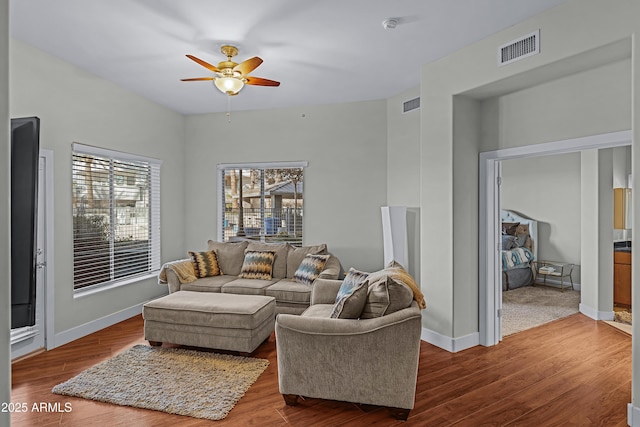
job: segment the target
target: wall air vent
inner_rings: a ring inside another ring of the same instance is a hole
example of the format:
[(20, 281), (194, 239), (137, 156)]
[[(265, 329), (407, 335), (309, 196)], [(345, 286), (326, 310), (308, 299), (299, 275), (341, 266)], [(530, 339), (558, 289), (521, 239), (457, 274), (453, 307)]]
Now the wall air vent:
[(498, 65), (501, 66), (514, 62), (539, 53), (540, 49), (540, 33), (538, 29), (536, 31), (498, 47)]
[(420, 99), (419, 97), (404, 102), (403, 105), (403, 113), (406, 113), (410, 111), (415, 110), (420, 108)]

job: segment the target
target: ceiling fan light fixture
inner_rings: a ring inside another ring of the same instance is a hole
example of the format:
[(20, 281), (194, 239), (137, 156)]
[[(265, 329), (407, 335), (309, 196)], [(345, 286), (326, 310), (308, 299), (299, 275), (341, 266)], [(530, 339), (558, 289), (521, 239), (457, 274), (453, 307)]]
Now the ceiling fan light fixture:
[(221, 92), (226, 94), (230, 96), (237, 95), (244, 86), (244, 82), (240, 79), (235, 77), (219, 77), (214, 80), (214, 84)]

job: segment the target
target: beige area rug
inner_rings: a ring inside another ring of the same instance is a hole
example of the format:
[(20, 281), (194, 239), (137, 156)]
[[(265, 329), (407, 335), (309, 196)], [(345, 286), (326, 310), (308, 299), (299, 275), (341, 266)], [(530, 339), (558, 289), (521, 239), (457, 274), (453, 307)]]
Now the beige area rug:
[(502, 292), (502, 335), (506, 336), (518, 332), (571, 315), (579, 311), (580, 291), (566, 290), (562, 292), (557, 288), (535, 285)]
[(55, 386), (52, 393), (78, 397), (126, 406), (149, 409), (210, 420), (223, 420), (235, 405), (266, 368), (269, 364), (268, 360), (230, 355), (203, 352), (191, 350), (154, 347), (137, 345), (122, 353), (85, 371), (65, 382)]

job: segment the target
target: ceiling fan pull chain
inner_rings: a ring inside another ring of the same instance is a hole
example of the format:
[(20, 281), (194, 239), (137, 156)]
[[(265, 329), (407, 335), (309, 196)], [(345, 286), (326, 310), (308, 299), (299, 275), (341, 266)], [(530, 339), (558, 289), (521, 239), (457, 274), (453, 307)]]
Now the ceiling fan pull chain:
[(228, 119), (228, 123), (231, 123), (231, 96), (227, 96), (227, 110), (226, 115)]

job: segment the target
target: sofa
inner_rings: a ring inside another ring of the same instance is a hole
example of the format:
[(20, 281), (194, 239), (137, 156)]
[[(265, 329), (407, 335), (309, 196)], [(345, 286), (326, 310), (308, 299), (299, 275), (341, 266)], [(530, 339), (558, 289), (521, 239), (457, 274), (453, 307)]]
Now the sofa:
[[(276, 301), (275, 313), (301, 314), (309, 307), (313, 282), (317, 279), (337, 279), (341, 272), (340, 262), (336, 257), (328, 253), (326, 244), (307, 246), (294, 246), (288, 243), (266, 243), (257, 241), (219, 242), (209, 240), (207, 250), (201, 252), (189, 251), (190, 258), (166, 263), (160, 272), (159, 283), (168, 285), (169, 294), (182, 290), (187, 291), (226, 293), (245, 295), (261, 295), (274, 297)], [(250, 256), (254, 264), (250, 265)]]
[[(406, 298), (406, 289), (390, 282), (389, 276), (382, 276), (385, 283), (381, 286), (368, 283), (354, 311), (344, 318), (335, 314), (340, 307), (342, 280), (317, 279), (314, 284), (309, 308), (299, 316), (284, 314), (277, 315), (275, 325), (278, 365), (279, 389), (287, 405), (296, 405), (300, 396), (350, 402), (388, 407), (393, 417), (405, 421), (414, 405), (420, 347), (421, 323), (421, 308), (427, 307), (420, 295), (417, 299)], [(402, 294), (395, 303), (387, 298), (397, 290)], [(385, 300), (371, 301), (377, 291), (382, 291), (379, 295), (386, 294)], [(362, 297), (367, 300), (363, 309)], [(372, 309), (366, 305), (378, 305)], [(377, 310), (377, 316), (371, 313)]]

